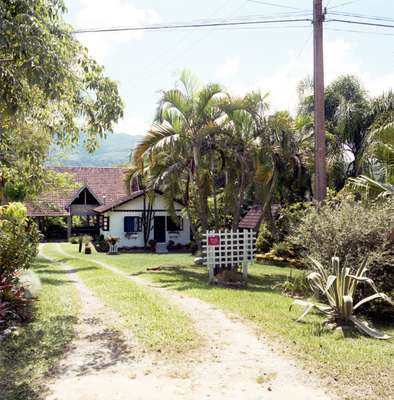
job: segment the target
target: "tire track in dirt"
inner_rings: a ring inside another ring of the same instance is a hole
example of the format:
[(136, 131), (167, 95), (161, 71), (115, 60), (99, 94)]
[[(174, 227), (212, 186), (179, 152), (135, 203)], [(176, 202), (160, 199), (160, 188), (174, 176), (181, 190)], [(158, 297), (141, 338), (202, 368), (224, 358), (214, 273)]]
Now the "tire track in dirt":
[[(185, 370), (184, 379), (174, 385), (174, 391), (169, 397), (161, 396), (162, 399), (175, 399), (179, 398), (196, 400), (209, 399), (232, 400), (236, 398), (246, 400), (325, 400), (334, 399), (333, 395), (329, 395), (322, 389), (322, 385), (317, 377), (297, 367), (294, 362), (276, 353), (267, 342), (257, 337), (253, 329), (244, 323), (237, 317), (230, 317), (220, 310), (200, 300), (179, 294), (151, 283), (139, 277), (133, 276), (121, 271), (109, 264), (94, 260), (89, 260), (99, 265), (138, 284), (158, 292), (188, 314), (195, 324), (201, 335), (207, 339), (208, 347), (198, 354), (194, 354), (194, 359), (190, 360), (185, 359), (185, 364), (190, 367)], [(74, 257), (65, 251), (58, 245), (59, 252), (68, 257)], [(152, 400), (157, 397), (145, 397)], [(183, 375), (181, 370), (178, 375)]]

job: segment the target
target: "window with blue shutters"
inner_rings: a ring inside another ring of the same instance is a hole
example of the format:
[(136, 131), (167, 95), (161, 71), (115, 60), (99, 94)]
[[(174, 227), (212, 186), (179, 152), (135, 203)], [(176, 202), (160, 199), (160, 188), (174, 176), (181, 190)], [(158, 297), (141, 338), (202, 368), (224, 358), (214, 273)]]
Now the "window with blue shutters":
[(124, 232), (127, 233), (132, 233), (141, 232), (142, 228), (141, 218), (139, 217), (131, 217), (127, 216), (129, 217), (124, 217)]

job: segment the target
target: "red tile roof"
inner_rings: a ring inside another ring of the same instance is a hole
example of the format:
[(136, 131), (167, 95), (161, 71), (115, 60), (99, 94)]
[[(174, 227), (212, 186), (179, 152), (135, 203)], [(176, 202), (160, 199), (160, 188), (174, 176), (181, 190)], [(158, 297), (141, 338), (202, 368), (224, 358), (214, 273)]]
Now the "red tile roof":
[(260, 206), (253, 206), (242, 219), (239, 224), (239, 228), (244, 229), (249, 229), (258, 230), (262, 217), (262, 210)]
[(36, 200), (26, 204), (29, 216), (64, 216), (68, 215), (67, 207), (83, 187), (87, 187), (94, 195), (101, 204), (109, 204), (117, 202), (120, 199), (129, 196), (130, 192), (125, 182), (126, 170), (123, 168), (108, 168), (86, 167), (51, 167), (50, 170), (61, 173), (66, 173), (70, 174), (78, 186), (75, 188), (61, 192), (55, 190), (50, 192), (44, 193)]
[[(262, 206), (256, 205), (251, 207), (247, 213), (241, 220), (238, 227), (241, 229), (247, 229), (258, 230), (260, 226), (263, 217), (262, 212)], [(280, 211), (280, 205), (272, 205), (271, 208), (272, 215), (275, 219), (277, 217)]]

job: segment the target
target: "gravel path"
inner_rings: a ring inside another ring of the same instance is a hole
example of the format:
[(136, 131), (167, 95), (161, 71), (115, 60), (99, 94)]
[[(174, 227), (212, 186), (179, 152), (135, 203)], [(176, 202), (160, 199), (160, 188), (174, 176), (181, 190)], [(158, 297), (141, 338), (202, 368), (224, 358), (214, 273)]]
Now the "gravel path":
[[(146, 355), (140, 358), (130, 358), (130, 350), (125, 339), (117, 336), (116, 340), (121, 344), (120, 350), (116, 347), (114, 361), (108, 353), (105, 335), (92, 344), (89, 340), (90, 336), (100, 336), (105, 330), (100, 318), (103, 314), (112, 313), (92, 295), (72, 271), (73, 277), (85, 303), (82, 312), (82, 321), (78, 330), (80, 334), (75, 343), (75, 348), (64, 362), (67, 367), (64, 374), (53, 385), (54, 395), (47, 400), (64, 399), (86, 400), (95, 399), (150, 399), (189, 399), (193, 400), (210, 399), (231, 400), (235, 399), (250, 400), (328, 400), (333, 398), (324, 391), (316, 377), (297, 367), (294, 362), (276, 353), (268, 343), (257, 337), (253, 329), (234, 316), (229, 316), (220, 310), (202, 301), (157, 286), (141, 278), (129, 275), (106, 263), (92, 260), (99, 265), (136, 283), (157, 291), (186, 312), (195, 323), (196, 327), (207, 340), (208, 346), (199, 352), (186, 355), (184, 360), (176, 365), (171, 365), (171, 359), (165, 362), (155, 360)], [(89, 354), (101, 354), (103, 367), (98, 372), (94, 365), (87, 368), (86, 373), (78, 374), (81, 364), (85, 365)], [(58, 251), (68, 257), (72, 257), (59, 244)], [(91, 321), (101, 321), (92, 325)], [(63, 263), (64, 268), (71, 268)]]

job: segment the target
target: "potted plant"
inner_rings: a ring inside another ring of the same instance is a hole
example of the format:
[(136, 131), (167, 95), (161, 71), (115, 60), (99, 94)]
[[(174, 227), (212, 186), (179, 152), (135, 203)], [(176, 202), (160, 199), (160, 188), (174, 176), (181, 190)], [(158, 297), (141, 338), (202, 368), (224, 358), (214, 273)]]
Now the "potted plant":
[(85, 244), (85, 254), (91, 254), (92, 252), (91, 244), (92, 243), (88, 242), (86, 243)]
[(118, 246), (119, 238), (114, 236), (108, 236), (107, 239), (107, 241), (109, 245), (109, 250), (108, 254), (117, 254), (118, 252)]
[(148, 244), (153, 252), (154, 250), (155, 252), (156, 246), (156, 241), (152, 239), (150, 240), (149, 240)]

